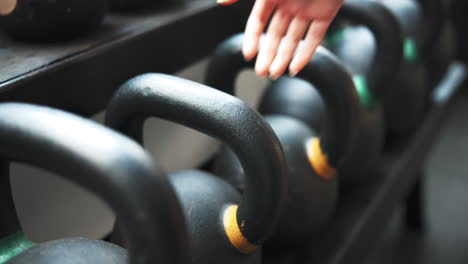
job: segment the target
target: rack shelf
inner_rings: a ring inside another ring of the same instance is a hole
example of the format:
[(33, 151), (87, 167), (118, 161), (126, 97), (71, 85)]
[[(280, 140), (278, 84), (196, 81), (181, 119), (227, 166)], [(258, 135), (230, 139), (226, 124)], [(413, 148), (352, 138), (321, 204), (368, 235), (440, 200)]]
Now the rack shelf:
[(0, 101), (20, 101), (53, 106), (84, 115), (91, 115), (103, 109), (114, 90), (124, 81), (138, 74), (149, 72), (157, 72), (172, 73), (208, 55), (218, 43), (232, 34), (243, 30), (252, 1), (240, 1), (232, 6), (226, 7), (218, 6), (214, 0), (189, 1), (183, 6), (134, 14), (113, 14), (107, 17), (102, 27), (86, 37), (70, 42), (38, 45), (16, 42), (0, 34)]

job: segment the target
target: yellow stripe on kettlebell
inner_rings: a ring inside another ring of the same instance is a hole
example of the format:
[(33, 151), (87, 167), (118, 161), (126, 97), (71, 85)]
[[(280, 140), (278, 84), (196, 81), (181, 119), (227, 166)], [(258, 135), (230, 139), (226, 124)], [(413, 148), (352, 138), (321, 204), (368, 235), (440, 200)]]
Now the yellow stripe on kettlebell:
[(249, 254), (255, 251), (257, 247), (256, 245), (248, 241), (242, 233), (238, 224), (237, 215), (238, 205), (230, 205), (225, 211), (223, 217), (224, 228), (227, 236), (232, 245), (236, 248), (242, 253)]
[(324, 179), (329, 180), (335, 175), (336, 171), (334, 167), (329, 164), (327, 155), (323, 153), (320, 143), (320, 139), (316, 137), (308, 140), (306, 144), (306, 149), (308, 158), (311, 165), (318, 175)]

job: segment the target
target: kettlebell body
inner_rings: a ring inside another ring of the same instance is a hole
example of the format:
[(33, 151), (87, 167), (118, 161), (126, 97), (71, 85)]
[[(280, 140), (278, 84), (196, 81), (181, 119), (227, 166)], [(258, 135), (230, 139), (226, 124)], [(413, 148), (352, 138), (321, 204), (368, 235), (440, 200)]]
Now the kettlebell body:
[[(332, 54), (320, 47), (308, 65), (298, 74), (298, 78), (312, 85), (304, 85), (303, 89), (313, 89), (317, 86), (317, 91), (310, 91), (319, 93), (330, 114), (328, 121), (322, 129), (320, 134), (313, 130), (302, 121), (296, 118), (282, 114), (276, 114), (266, 115), (265, 118), (272, 128), (284, 150), (288, 171), (288, 188), (286, 204), (275, 231), (265, 245), (271, 248), (288, 248), (296, 246), (308, 240), (317, 235), (330, 218), (335, 208), (337, 199), (337, 180), (335, 174), (336, 168), (347, 151), (355, 134), (355, 122), (357, 118), (357, 98), (351, 78), (348, 73)], [(212, 56), (207, 69), (205, 82), (210, 85), (230, 94), (234, 94), (234, 83), (239, 73), (245, 68), (252, 68), (254, 61), (246, 62), (242, 56), (242, 33), (231, 37), (219, 45)], [(214, 168), (215, 174), (232, 183), (240, 190), (244, 187), (245, 175), (237, 160), (228, 147), (224, 146), (216, 158)]]
[(388, 145), (398, 139), (407, 136), (415, 130), (420, 124), (423, 119), (427, 109), (429, 98), (428, 79), (425, 66), (421, 60), (420, 47), (422, 43), (417, 43), (417, 38), (418, 32), (422, 32), (422, 16), (420, 8), (415, 1), (397, 0), (386, 0), (381, 2), (386, 5), (399, 20), (403, 30), (405, 40), (404, 45), (403, 62), (395, 78), (384, 97), (384, 102), (385, 122), (387, 127), (388, 137)]
[(1, 188), (8, 190), (9, 186), (4, 185), (9, 177), (9, 161), (24, 162), (55, 173), (85, 188), (104, 200), (116, 213), (122, 221), (122, 226), (130, 245), (128, 256), (126, 250), (107, 242), (80, 238), (55, 240), (34, 245), (23, 235), (11, 196), (1, 204), (7, 206), (0, 211), (0, 235), (0, 260), (10, 264), (38, 264), (121, 263), (153, 263), (157, 257), (164, 263), (186, 263), (188, 258), (186, 253), (188, 246), (185, 227), (181, 209), (165, 175), (155, 168), (149, 156), (134, 142), (123, 136), (89, 120), (51, 108), (19, 103), (0, 103), (0, 156)]
[(42, 0), (2, 0), (0, 4), (0, 29), (4, 30), (7, 34), (18, 40), (37, 42), (51, 42), (67, 40), (81, 35), (97, 28), (101, 23), (107, 11), (107, 0), (62, 0), (58, 1)]
[[(278, 137), (284, 149), (286, 161), (289, 170), (287, 204), (280, 219), (276, 232), (266, 243), (267, 247), (276, 249), (285, 247), (290, 248), (297, 246), (309, 240), (314, 235), (320, 235), (320, 230), (326, 226), (336, 208), (338, 197), (338, 186), (337, 177), (324, 178), (316, 173), (310, 164), (307, 153), (308, 141), (319, 136), (300, 120), (283, 115), (267, 115), (266, 119)], [(243, 170), (238, 160), (229, 148), (223, 146), (216, 158), (214, 165), (214, 171), (218, 175), (232, 183), (241, 191), (243, 190)], [(306, 175), (309, 177), (300, 177), (296, 175)], [(304, 191), (306, 188), (309, 192)]]
[(183, 206), (189, 231), (191, 248), (190, 253), (192, 263), (259, 263), (263, 241), (271, 234), (283, 207), (286, 188), (286, 168), (283, 152), (277, 138), (270, 127), (258, 113), (241, 100), (206, 86), (176, 77), (162, 74), (145, 74), (131, 79), (121, 86), (111, 100), (106, 112), (106, 124), (115, 129), (121, 131), (142, 143), (142, 130), (145, 119), (152, 116), (172, 121), (205, 133), (226, 143), (233, 149), (243, 166), (246, 176), (244, 193), (240, 195), (233, 186), (209, 173), (195, 170), (175, 172), (171, 174), (171, 181)]

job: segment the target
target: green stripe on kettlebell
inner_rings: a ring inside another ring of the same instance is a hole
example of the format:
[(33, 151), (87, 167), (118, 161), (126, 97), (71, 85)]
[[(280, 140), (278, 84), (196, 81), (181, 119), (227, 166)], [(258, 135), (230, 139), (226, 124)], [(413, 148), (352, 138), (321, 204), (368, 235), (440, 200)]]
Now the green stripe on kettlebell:
[(418, 57), (419, 59), (417, 46), (413, 38), (406, 38), (404, 42), (404, 60), (407, 62), (414, 63), (418, 62)]
[(361, 105), (369, 109), (373, 107), (375, 103), (374, 97), (368, 87), (367, 82), (365, 77), (361, 75), (354, 75), (353, 77), (353, 81), (355, 85), (356, 89), (359, 99)]
[(339, 43), (343, 41), (345, 32), (347, 29), (348, 28), (344, 25), (339, 25), (341, 26), (338, 26), (332, 31), (327, 34), (324, 40), (323, 45), (329, 48), (333, 48), (335, 46)]
[(0, 264), (2, 264), (19, 254), (25, 250), (36, 244), (29, 240), (28, 240), (22, 231), (20, 231), (12, 235), (0, 239)]

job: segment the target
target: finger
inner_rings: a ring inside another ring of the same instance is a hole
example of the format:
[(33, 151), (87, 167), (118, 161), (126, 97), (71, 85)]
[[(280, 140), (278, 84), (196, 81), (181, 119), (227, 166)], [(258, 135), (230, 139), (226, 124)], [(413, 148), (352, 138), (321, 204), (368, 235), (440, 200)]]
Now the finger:
[(288, 27), (294, 15), (284, 8), (279, 7), (276, 11), (269, 25), (265, 40), (260, 50), (256, 64), (255, 70), (258, 76), (262, 76), (266, 75), (272, 62), (275, 57), (278, 47), (280, 43), (281, 39), (288, 29)]
[(298, 51), (295, 55), (289, 67), (290, 75), (295, 76), (311, 59), (315, 51), (322, 40), (327, 30), (331, 20), (318, 21), (314, 20), (309, 27), (307, 34), (303, 43), (298, 49)]
[(276, 5), (276, 1), (270, 0), (257, 0), (248, 19), (244, 36), (243, 43), (243, 54), (246, 60), (250, 60), (256, 55), (258, 48), (258, 42), (272, 12)]
[(291, 60), (298, 45), (304, 36), (305, 32), (306, 32), (310, 22), (309, 19), (303, 16), (296, 16), (291, 23), (287, 33), (281, 44), (277, 54), (270, 68), (270, 76), (272, 79), (276, 79), (283, 74)]
[(238, 1), (239, 0), (217, 0), (217, 4), (224, 5), (230, 5)]

